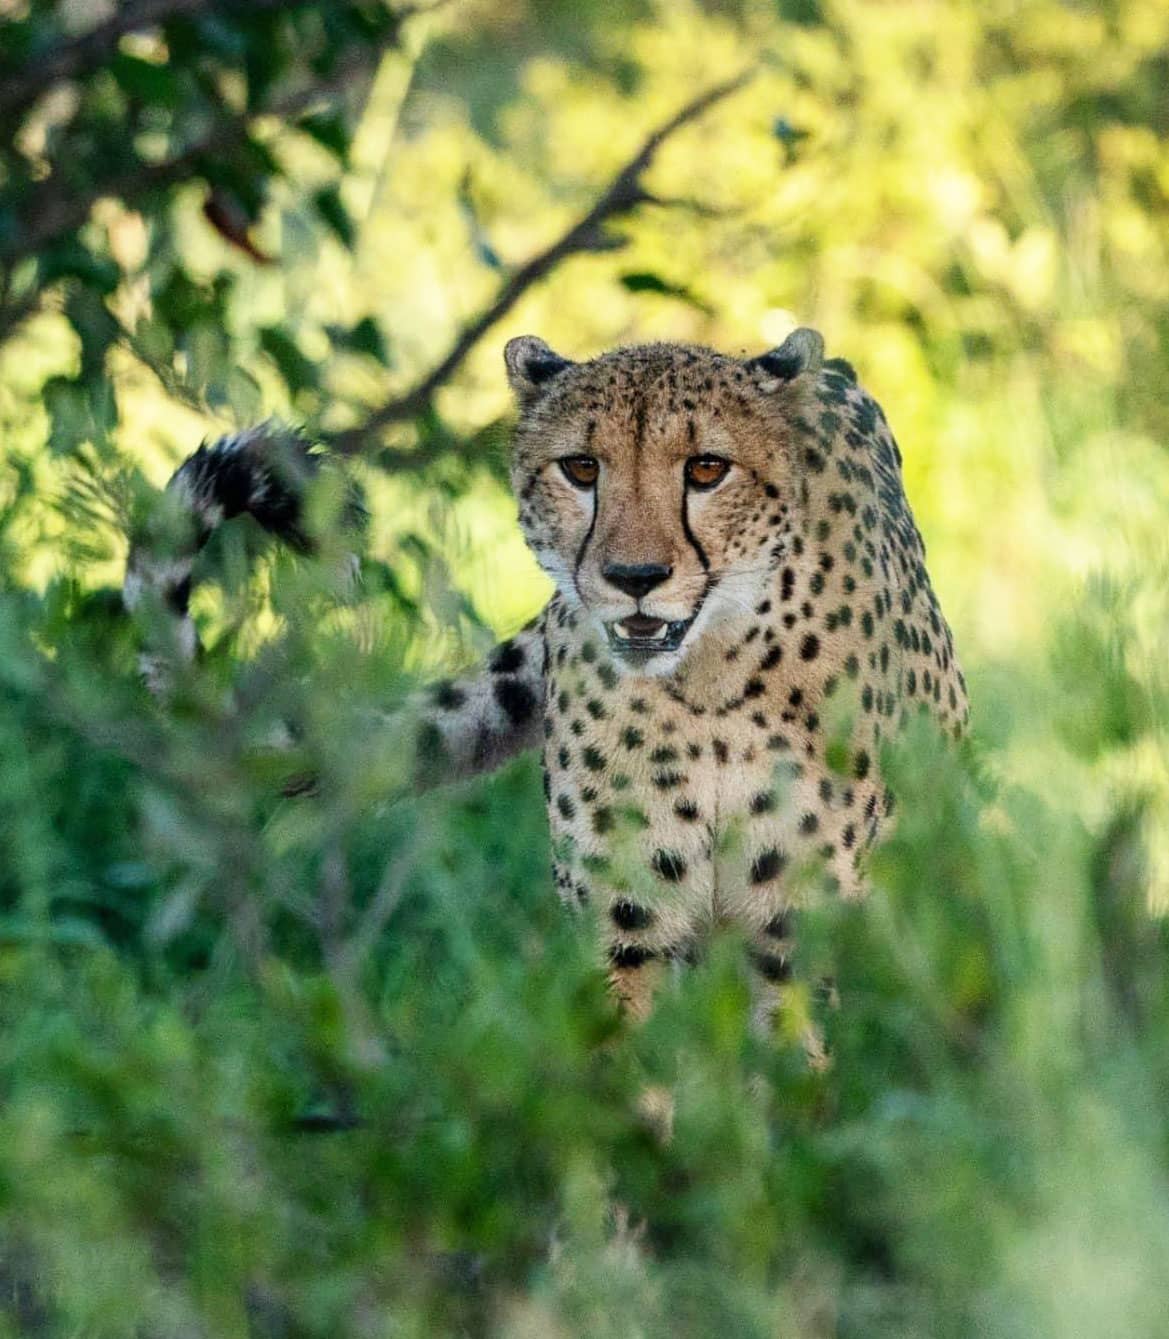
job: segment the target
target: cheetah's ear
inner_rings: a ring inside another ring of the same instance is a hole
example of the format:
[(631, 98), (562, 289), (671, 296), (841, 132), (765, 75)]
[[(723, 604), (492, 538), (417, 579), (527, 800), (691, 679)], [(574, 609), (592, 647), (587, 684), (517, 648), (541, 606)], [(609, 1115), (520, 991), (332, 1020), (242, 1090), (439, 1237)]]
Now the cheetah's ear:
[(542, 396), (554, 379), (574, 364), (553, 351), (547, 343), (535, 336), (520, 336), (510, 340), (505, 347), (504, 354), (509, 384), (522, 405), (530, 404)]
[(746, 366), (758, 377), (757, 386), (762, 393), (771, 394), (803, 375), (814, 376), (819, 370), (823, 359), (824, 345), (822, 336), (812, 329), (804, 327), (792, 332), (779, 347), (749, 361)]

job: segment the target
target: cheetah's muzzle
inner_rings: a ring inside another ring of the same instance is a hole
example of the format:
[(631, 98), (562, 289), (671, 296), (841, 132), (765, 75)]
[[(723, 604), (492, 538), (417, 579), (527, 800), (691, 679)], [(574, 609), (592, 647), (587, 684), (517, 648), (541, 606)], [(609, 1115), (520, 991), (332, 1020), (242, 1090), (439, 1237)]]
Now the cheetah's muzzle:
[(681, 620), (669, 621), (638, 613), (605, 625), (611, 649), (633, 664), (642, 663), (653, 654), (677, 651), (696, 616)]

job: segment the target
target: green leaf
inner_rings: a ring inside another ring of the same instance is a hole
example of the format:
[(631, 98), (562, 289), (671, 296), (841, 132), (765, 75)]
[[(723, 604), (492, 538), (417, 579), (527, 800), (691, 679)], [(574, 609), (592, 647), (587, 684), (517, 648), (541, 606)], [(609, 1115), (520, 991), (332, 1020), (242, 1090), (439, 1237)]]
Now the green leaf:
[(779, 16), (782, 20), (798, 26), (811, 27), (824, 25), (824, 18), (820, 0), (779, 0), (778, 6)]
[(85, 380), (59, 376), (48, 379), (43, 390), (44, 403), (51, 422), (49, 445), (51, 451), (60, 455), (73, 454), (86, 440), (103, 445), (117, 421), (117, 407), (112, 385), (102, 377)]
[(313, 197), (314, 205), (323, 220), (345, 247), (351, 249), (355, 241), (356, 234), (348, 212), (341, 200), (338, 188), (334, 184), (319, 191)]
[(341, 164), (347, 165), (350, 145), (350, 133), (345, 118), (338, 111), (328, 110), (307, 115), (298, 122), (298, 128), (314, 139), (336, 157)]
[(635, 293), (654, 293), (681, 300), (708, 314), (712, 311), (709, 305), (695, 295), (686, 287), (670, 283), (651, 271), (629, 272), (620, 276), (619, 281), (627, 291)]
[(226, 383), (226, 398), (238, 423), (247, 424), (254, 422), (261, 416), (263, 403), (261, 389), (253, 376), (240, 366), (234, 366), (229, 371)]
[(305, 389), (316, 388), (319, 380), (316, 365), (304, 355), (291, 336), (279, 327), (271, 326), (260, 330), (260, 342), (263, 350), (275, 364), (290, 391), (294, 392)]
[(96, 255), (73, 238), (46, 249), (39, 257), (39, 277), (41, 285), (47, 285), (63, 278), (75, 278), (95, 289), (105, 297), (116, 289), (121, 277), (121, 272), (117, 264), (110, 258)]
[(71, 289), (65, 303), (65, 313), (80, 338), (82, 348), (81, 371), (86, 376), (99, 376), (103, 373), (106, 351), (118, 338), (118, 325), (107, 308), (101, 295), (89, 288), (70, 285)]
[(122, 90), (133, 98), (167, 107), (177, 107), (182, 99), (182, 90), (174, 69), (166, 64), (160, 64), (119, 52), (110, 63), (110, 70)]
[(372, 317), (367, 316), (351, 328), (339, 326), (330, 326), (327, 331), (334, 345), (339, 348), (372, 357), (383, 366), (389, 367), (391, 363), (389, 351), (382, 331)]
[(222, 326), (213, 321), (202, 320), (193, 325), (186, 333), (181, 343), (188, 356), (188, 371), (190, 380), (200, 388), (219, 388), (220, 384), (225, 382), (230, 368), (228, 339)]

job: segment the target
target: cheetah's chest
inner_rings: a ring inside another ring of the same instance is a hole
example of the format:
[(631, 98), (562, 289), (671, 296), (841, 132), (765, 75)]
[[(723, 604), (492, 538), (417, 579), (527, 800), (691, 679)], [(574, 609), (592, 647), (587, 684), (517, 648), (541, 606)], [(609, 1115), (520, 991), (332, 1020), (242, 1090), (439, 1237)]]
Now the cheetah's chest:
[(600, 647), (587, 641), (548, 647), (545, 764), (557, 883), (566, 899), (628, 899), (689, 924), (727, 917), (752, 926), (766, 923), (791, 899), (795, 872), (814, 861), (851, 870), (852, 862), (840, 856), (861, 837), (853, 812), (862, 813), (869, 797), (856, 786), (842, 786), (823, 761), (815, 715), (791, 706), (792, 687), (777, 679), (766, 692), (746, 695), (727, 683), (721, 700), (685, 696), (673, 681), (621, 675)]

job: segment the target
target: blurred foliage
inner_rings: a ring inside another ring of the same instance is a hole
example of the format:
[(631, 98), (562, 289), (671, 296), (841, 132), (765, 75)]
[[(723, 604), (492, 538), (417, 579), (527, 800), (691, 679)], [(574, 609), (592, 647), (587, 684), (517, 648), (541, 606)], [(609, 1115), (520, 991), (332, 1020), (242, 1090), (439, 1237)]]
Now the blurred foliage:
[[(376, 1335), (1160, 1336), (1169, 1256), (1169, 946), (1160, 913), (1169, 901), (1168, 411), (1162, 389), (1169, 339), (1169, 14), (1162, 0), (882, 3), (873, 0), (462, 0), (398, 15), (379, 0), (273, 4), (264, 0), (0, 0), (0, 1330), (16, 1335)], [(888, 760), (902, 814), (865, 905), (809, 908), (787, 1018), (819, 1017), (834, 1063), (813, 1075), (787, 1031), (766, 1045), (748, 1032), (741, 953), (730, 943), (671, 986), (655, 1019), (632, 1036), (620, 1029), (579, 928), (554, 903), (536, 766), (421, 799), (409, 794), (385, 714), (422, 674), (462, 664), (535, 612), (547, 591), (518, 537), (503, 478), (507, 405), (498, 348), (528, 329), (577, 357), (627, 339), (674, 338), (758, 351), (799, 323), (817, 325), (884, 403), (905, 450), (908, 487), (973, 685), (975, 737), (958, 753), (916, 736)], [(336, 563), (273, 554), (246, 523), (226, 528), (206, 556), (194, 605), (208, 653), (165, 711), (146, 700), (117, 596), (128, 526), (199, 438), (276, 413), (325, 438), (356, 432), (423, 379), (520, 266), (583, 215), (648, 133), (699, 90), (752, 66), (754, 80), (666, 143), (646, 182), (658, 198), (613, 228), (625, 245), (572, 258), (526, 292), (414, 414), (366, 432), (359, 472), (375, 515), (358, 598), (340, 598)], [(267, 746), (283, 719), (299, 721), (298, 757), (323, 779), (316, 799), (278, 799), (289, 760)], [(676, 1134), (664, 1147), (633, 1113), (647, 1082), (673, 1087)]]

